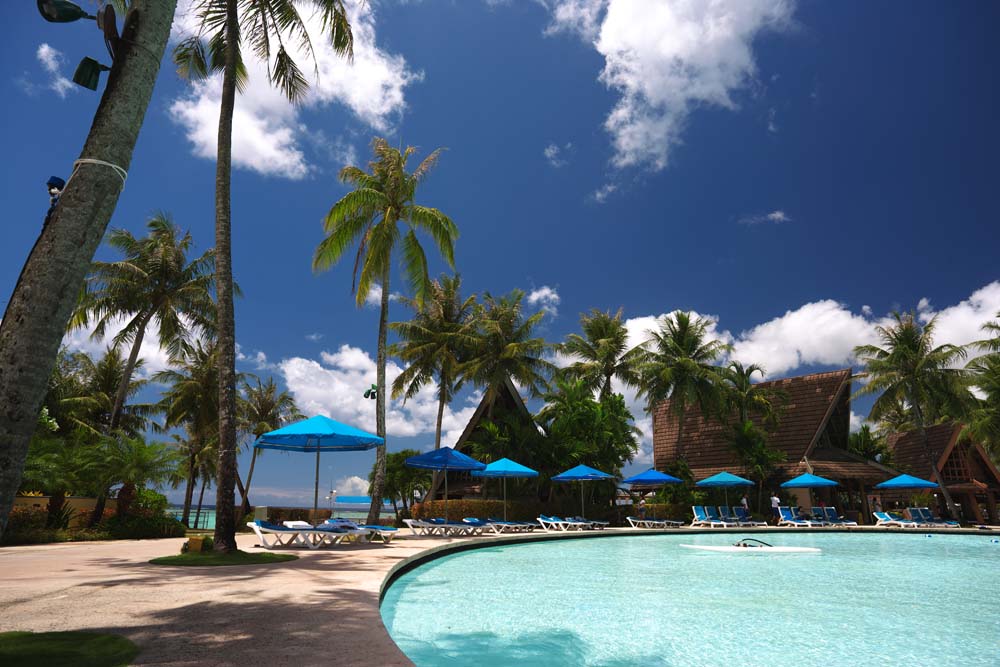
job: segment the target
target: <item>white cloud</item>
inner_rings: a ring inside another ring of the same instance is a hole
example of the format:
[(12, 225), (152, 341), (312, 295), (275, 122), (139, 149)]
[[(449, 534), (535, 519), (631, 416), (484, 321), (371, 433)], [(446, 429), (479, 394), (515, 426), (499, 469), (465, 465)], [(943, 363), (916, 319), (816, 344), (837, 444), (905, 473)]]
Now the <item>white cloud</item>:
[[(376, 46), (374, 3), (347, 3), (354, 37), (354, 62), (350, 63), (336, 54), (322, 32), (320, 15), (316, 12), (303, 14), (314, 49), (318, 80), (314, 77), (313, 59), (296, 45), (289, 45), (292, 55), (310, 81), (311, 87), (302, 103), (303, 108), (320, 109), (334, 103), (343, 104), (365, 125), (381, 132), (387, 132), (406, 107), (404, 91), (407, 86), (422, 79), (422, 73), (412, 71), (403, 57), (389, 53)], [(290, 104), (279, 91), (267, 82), (267, 66), (255, 58), (247, 57), (250, 80), (247, 90), (237, 98), (233, 122), (233, 164), (262, 174), (295, 179), (305, 178), (312, 169), (303, 147), (317, 136), (302, 121), (299, 109)], [(171, 118), (184, 128), (196, 156), (214, 159), (221, 92), (221, 75), (191, 83), (188, 93), (174, 101), (169, 110)], [(181, 0), (173, 27), (173, 40), (197, 33), (196, 0)], [(332, 149), (338, 162), (356, 157), (353, 148), (343, 143), (343, 139), (325, 140), (316, 147), (329, 153)]]
[[(121, 332), (127, 320), (123, 319), (115, 319), (107, 328), (105, 337), (101, 339), (92, 339), (93, 327), (75, 329), (64, 336), (62, 345), (74, 351), (79, 351), (87, 353), (96, 359), (101, 357), (116, 335)], [(169, 368), (169, 354), (159, 346), (159, 330), (154, 320), (148, 326), (139, 350), (139, 358), (144, 359), (144, 364), (137, 374), (140, 378), (147, 378), (157, 372)], [(131, 350), (131, 344), (122, 348), (121, 353), (127, 356)]]
[(779, 131), (779, 127), (776, 122), (776, 109), (772, 107), (768, 111), (768, 121), (767, 128), (770, 133), (775, 134)]
[(324, 336), (324, 334), (317, 332), (306, 334), (305, 338), (310, 341), (317, 342), (321, 340)]
[(551, 141), (543, 150), (543, 155), (552, 167), (557, 168), (564, 166), (568, 163), (567, 153), (572, 150), (573, 145), (570, 141), (561, 146)]
[(52, 90), (61, 98), (65, 98), (68, 93), (75, 90), (73, 82), (67, 78), (62, 73), (62, 67), (65, 60), (61, 52), (46, 43), (41, 43), (36, 52), (36, 57), (42, 66), (50, 76), (50, 81), (48, 87)]
[[(994, 281), (972, 293), (970, 297), (957, 304), (938, 310), (934, 309), (928, 298), (920, 299), (918, 306), (918, 317), (921, 322), (929, 322), (932, 318), (937, 317), (934, 336), (937, 344), (947, 343), (963, 345), (986, 338), (986, 334), (981, 328), (983, 324), (995, 318), (1000, 310), (1000, 281)], [(970, 355), (979, 354), (970, 349)]]
[(766, 223), (780, 224), (793, 221), (784, 210), (778, 209), (768, 213), (748, 215), (740, 218), (737, 223), (751, 226)]
[(621, 97), (605, 121), (605, 129), (612, 135), (614, 167), (646, 166), (658, 171), (667, 166), (672, 149), (680, 143), (689, 115), (704, 105), (736, 110), (733, 94), (744, 88), (757, 75), (752, 43), (764, 31), (785, 29), (790, 25), (794, 7), (792, 0), (743, 0), (733, 3), (674, 0), (550, 0), (545, 3), (553, 17), (548, 32), (574, 31), (593, 45), (606, 61), (599, 79)]
[[(335, 352), (321, 352), (319, 361), (298, 357), (282, 360), (278, 366), (300, 409), (307, 415), (322, 414), (375, 433), (375, 401), (364, 398), (364, 393), (376, 380), (376, 362), (365, 350), (344, 344)], [(425, 385), (417, 395), (405, 402), (389, 399), (387, 406), (387, 429), (389, 437), (433, 436), (438, 406), (435, 384)], [(468, 404), (455, 411), (452, 406), (446, 407), (442, 425), (442, 444), (452, 446), (475, 410), (475, 404)], [(389, 360), (386, 367), (387, 385), (391, 385), (403, 369), (393, 360)]]
[(852, 410), (850, 413), (849, 422), (849, 431), (852, 433), (856, 433), (866, 424), (866, 420), (863, 416), (856, 413)]
[(780, 376), (802, 366), (847, 366), (854, 362), (854, 346), (876, 342), (873, 322), (853, 313), (844, 305), (834, 300), (829, 299), (807, 304), (738, 334), (730, 357), (745, 363), (757, 363), (763, 366), (769, 377)]
[(618, 186), (611, 183), (607, 183), (598, 188), (592, 195), (595, 201), (599, 203), (604, 203), (610, 195), (618, 190)]
[[(365, 305), (369, 307), (381, 307), (382, 287), (378, 283), (374, 283), (370, 287), (365, 299)], [(403, 296), (399, 293), (394, 292), (389, 294), (389, 301), (392, 302), (398, 300)]]
[(562, 32), (569, 32), (578, 34), (588, 41), (596, 38), (600, 27), (601, 18), (605, 8), (606, 0), (541, 0), (552, 11), (552, 23), (546, 29), (546, 34), (554, 34)]
[(263, 351), (259, 350), (249, 355), (243, 352), (241, 344), (236, 343), (236, 360), (240, 362), (245, 362), (253, 365), (255, 370), (277, 370), (277, 365), (269, 361), (267, 356)]
[(561, 298), (556, 289), (548, 286), (544, 286), (531, 290), (527, 295), (527, 300), (528, 304), (535, 306), (549, 314), (553, 318), (558, 315), (558, 308)]
[(342, 496), (347, 495), (360, 496), (367, 495), (369, 484), (367, 480), (355, 475), (338, 478), (334, 483), (334, 487), (338, 494)]

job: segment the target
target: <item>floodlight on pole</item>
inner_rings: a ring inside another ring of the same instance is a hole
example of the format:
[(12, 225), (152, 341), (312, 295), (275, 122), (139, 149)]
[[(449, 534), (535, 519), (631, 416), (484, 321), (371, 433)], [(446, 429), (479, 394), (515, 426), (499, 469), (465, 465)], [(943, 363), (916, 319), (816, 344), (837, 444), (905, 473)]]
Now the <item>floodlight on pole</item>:
[(40, 13), (45, 20), (56, 23), (64, 23), (73, 22), (82, 19), (86, 19), (97, 20), (96, 16), (88, 14), (84, 9), (74, 3), (67, 0), (37, 0), (37, 6)]

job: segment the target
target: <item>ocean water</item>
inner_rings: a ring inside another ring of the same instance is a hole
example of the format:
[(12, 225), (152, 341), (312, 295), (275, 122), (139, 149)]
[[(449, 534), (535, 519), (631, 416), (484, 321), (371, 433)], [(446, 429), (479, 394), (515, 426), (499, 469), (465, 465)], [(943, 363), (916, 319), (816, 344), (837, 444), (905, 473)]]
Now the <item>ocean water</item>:
[(797, 666), (873, 665), (1000, 666), (1000, 544), (995, 536), (780, 533), (757, 536), (775, 545), (820, 547), (822, 554), (731, 554), (685, 550), (679, 543), (729, 545), (740, 536), (718, 534), (627, 537), (575, 540), (485, 548), (441, 558), (404, 575), (387, 590), (381, 610), (384, 623), (401, 649), (419, 666), (481, 665), (704, 666), (728, 665)]

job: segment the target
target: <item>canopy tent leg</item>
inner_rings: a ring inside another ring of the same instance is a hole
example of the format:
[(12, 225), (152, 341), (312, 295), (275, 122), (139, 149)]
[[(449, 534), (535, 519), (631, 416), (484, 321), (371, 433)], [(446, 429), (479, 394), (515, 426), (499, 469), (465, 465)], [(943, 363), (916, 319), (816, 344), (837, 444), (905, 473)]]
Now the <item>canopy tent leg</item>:
[(315, 479), (314, 494), (313, 520), (318, 520), (318, 489), (319, 483), (320, 461), (320, 457), (321, 451), (318, 443), (317, 442), (316, 457)]

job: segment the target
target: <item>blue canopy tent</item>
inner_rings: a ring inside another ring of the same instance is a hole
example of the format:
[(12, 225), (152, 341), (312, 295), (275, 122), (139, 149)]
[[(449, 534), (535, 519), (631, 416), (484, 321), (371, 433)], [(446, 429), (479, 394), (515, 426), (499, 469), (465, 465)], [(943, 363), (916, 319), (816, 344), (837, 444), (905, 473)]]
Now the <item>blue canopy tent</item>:
[(318, 415), (261, 435), (254, 444), (255, 449), (268, 449), (284, 451), (316, 452), (316, 469), (314, 495), (314, 515), (318, 508), (318, 499), (320, 456), (322, 452), (353, 451), (362, 451), (371, 449), (384, 443), (384, 439), (348, 425), (343, 424), (323, 415)]
[(445, 513), (444, 520), (448, 520), (447, 508), (448, 504), (448, 481), (447, 472), (451, 470), (464, 471), (471, 471), (484, 470), (486, 465), (467, 456), (449, 447), (442, 447), (417, 456), (406, 458), (405, 465), (411, 467), (441, 471), (445, 472)]
[(581, 517), (584, 517), (584, 494), (582, 482), (589, 481), (597, 481), (614, 479), (614, 476), (609, 474), (584, 465), (579, 465), (575, 467), (551, 478), (552, 482), (571, 482), (576, 481), (581, 482)]
[(726, 471), (724, 471), (717, 474), (696, 482), (696, 486), (703, 487), (712, 488), (723, 487), (726, 503), (728, 506), (728, 488), (739, 486), (753, 486), (754, 482), (732, 474)]
[(781, 484), (780, 487), (789, 489), (796, 488), (804, 488), (810, 490), (810, 507), (812, 502), (811, 491), (812, 488), (819, 488), (839, 486), (836, 481), (825, 478), (809, 473), (805, 473), (796, 477)]
[(899, 489), (931, 489), (938, 488), (938, 484), (933, 482), (905, 474), (903, 474), (878, 484), (873, 488), (886, 490)]
[(501, 478), (503, 482), (504, 520), (507, 521), (507, 504), (506, 481), (509, 478), (518, 478), (537, 477), (539, 473), (537, 471), (506, 458), (502, 458), (489, 464), (482, 470), (477, 470), (472, 472), (472, 477), (493, 478)]
[(660, 472), (651, 467), (647, 470), (624, 480), (622, 483), (630, 485), (630, 490), (641, 489), (652, 489), (661, 487), (667, 484), (682, 483), (682, 480), (671, 475)]

